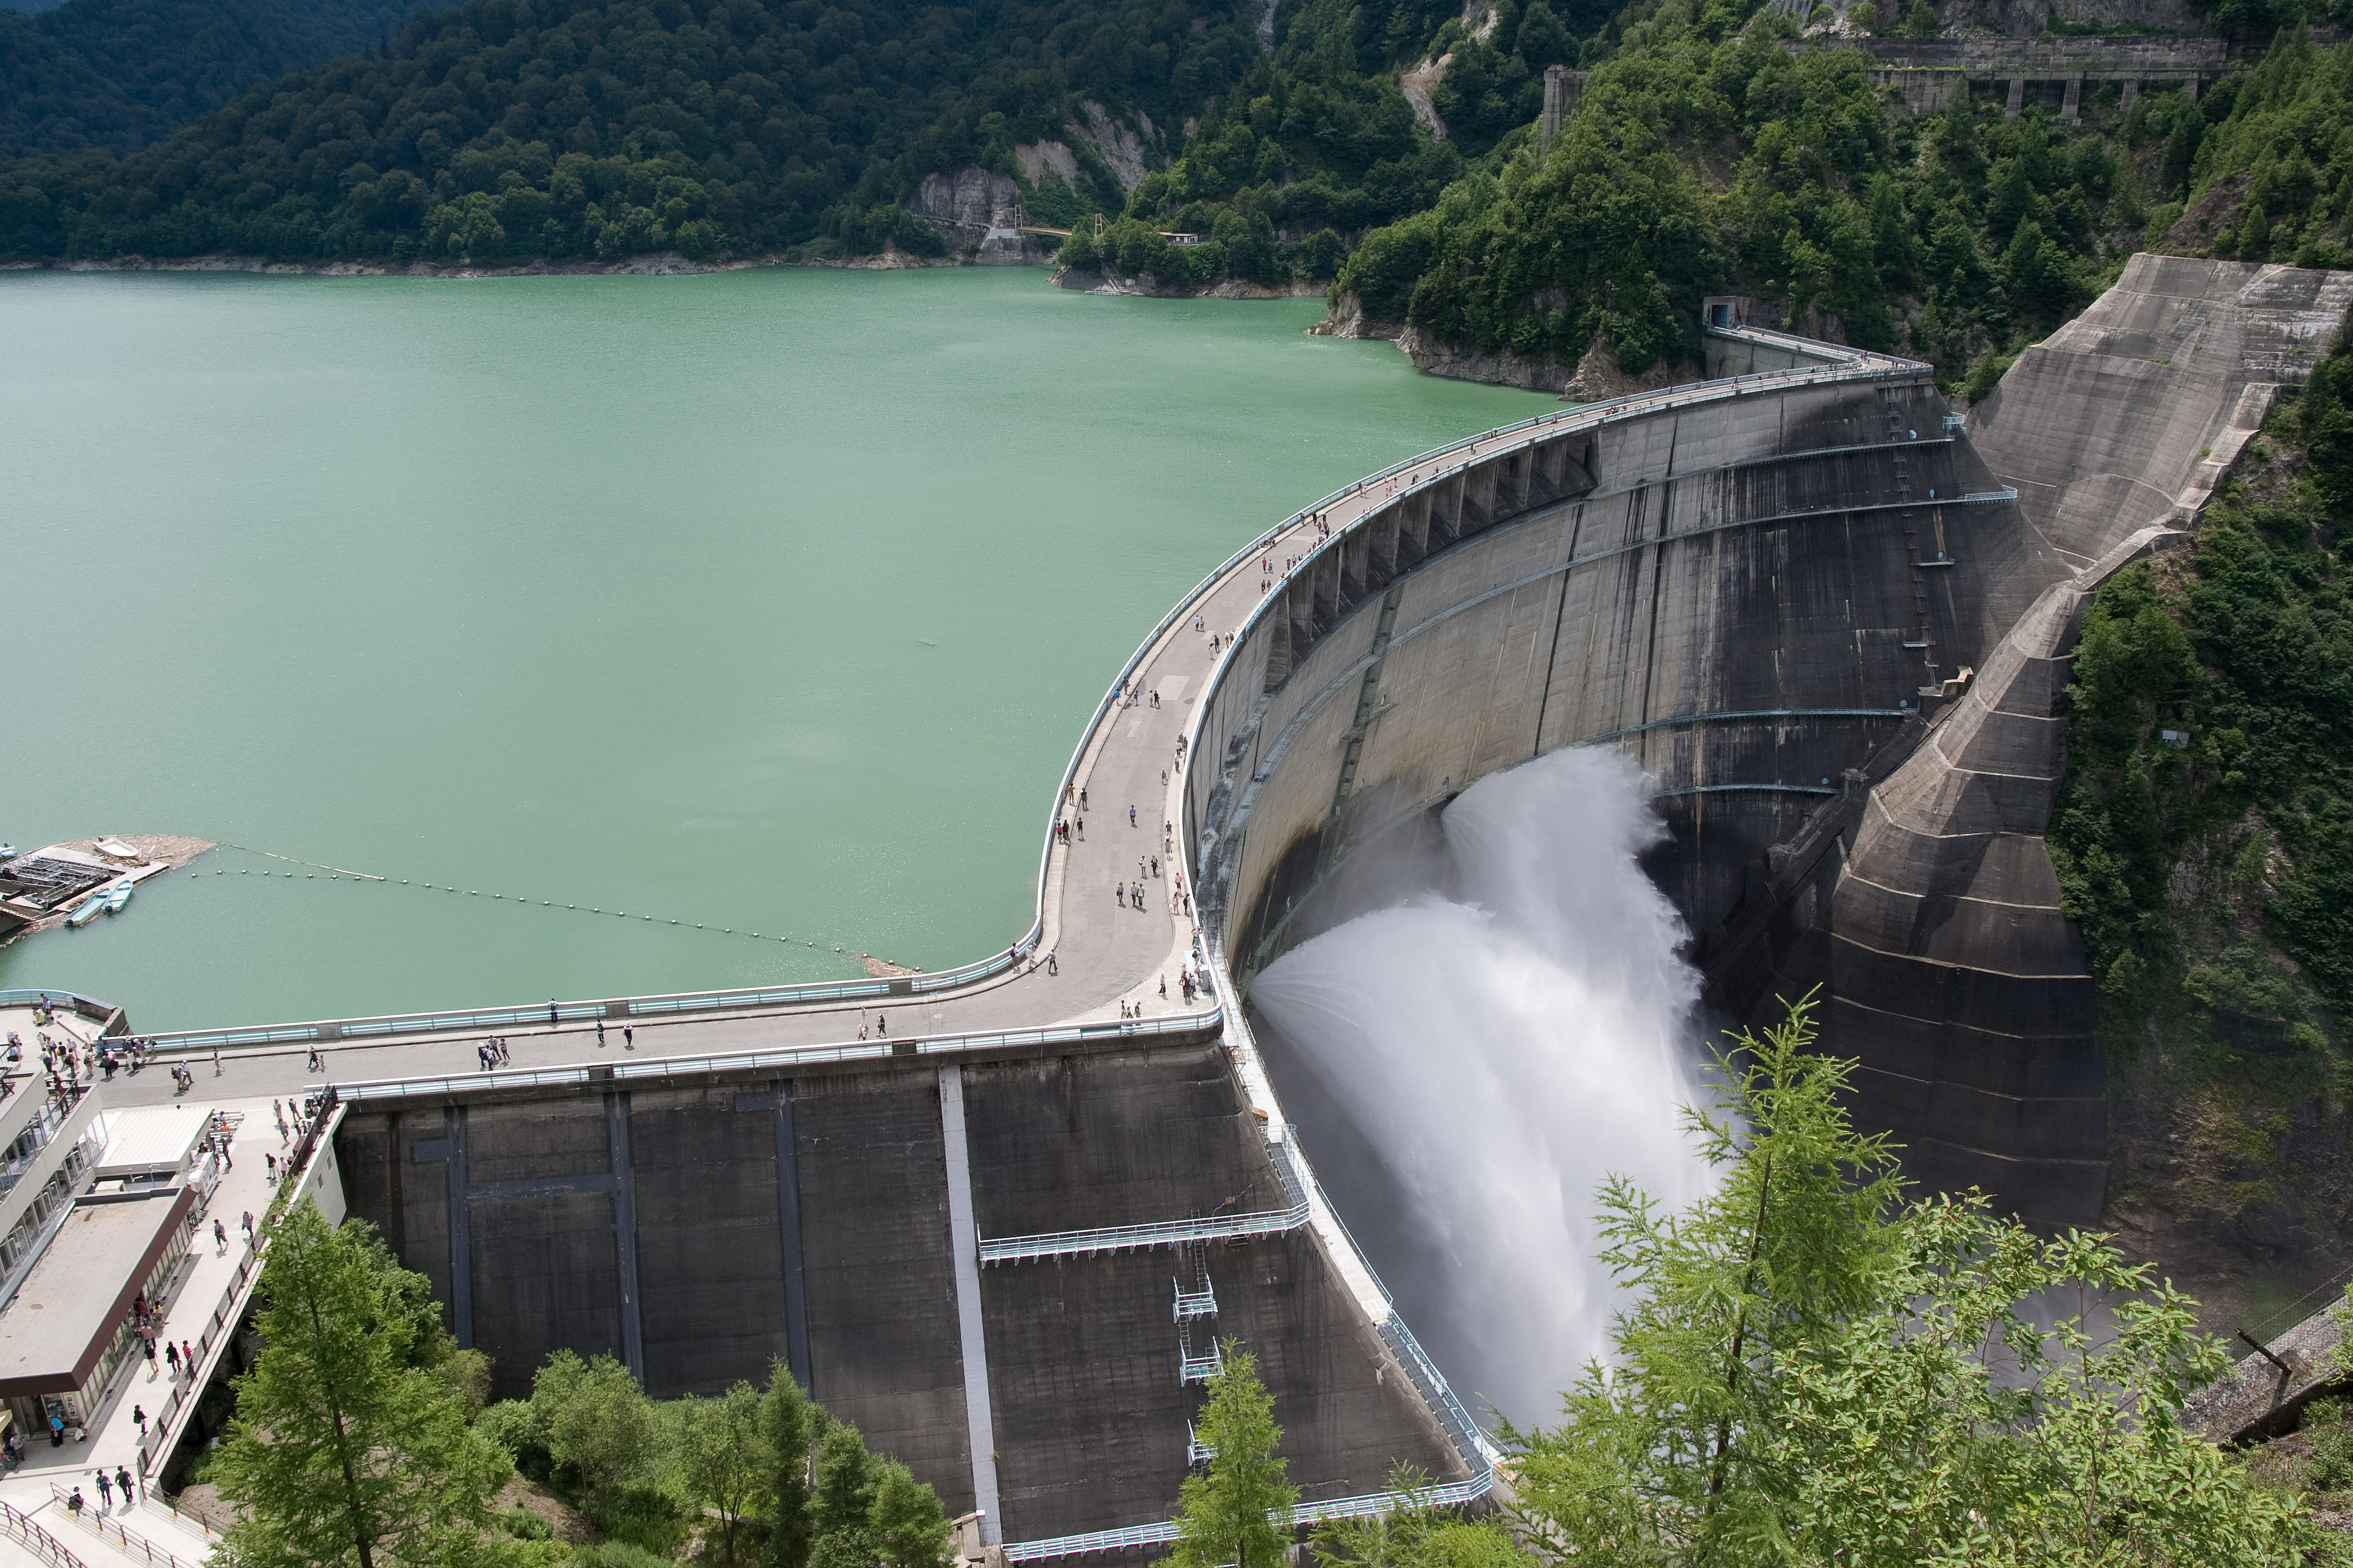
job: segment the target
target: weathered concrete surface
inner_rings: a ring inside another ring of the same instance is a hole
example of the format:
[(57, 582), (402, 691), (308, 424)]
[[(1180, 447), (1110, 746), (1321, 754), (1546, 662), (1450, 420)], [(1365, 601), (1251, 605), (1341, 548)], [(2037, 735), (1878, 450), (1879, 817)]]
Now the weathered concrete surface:
[(2078, 318), (2020, 356), (1994, 394), (1968, 413), (1968, 435), (1992, 471), (2021, 491), (2020, 504), (2035, 526), (2073, 565), (2086, 565), (2138, 527), (2181, 520), (2184, 498), (2251, 386), (2303, 383), (2353, 306), (2353, 273), (2143, 254), (2133, 257), (2117, 283)]
[(2182, 1411), (2181, 1425), (2214, 1442), (2225, 1444), (2277, 1436), (2292, 1428), (2304, 1406), (2314, 1398), (2337, 1388), (2347, 1376), (2336, 1363), (2343, 1336), (2332, 1312), (2325, 1310), (2314, 1314), (2264, 1347), (2267, 1353), (2251, 1353), (2239, 1362), (2231, 1373), (2191, 1396)]
[[(1194, 1289), (1197, 1255), (1159, 1252), (993, 1268), (985, 1273), (990, 1366), (1004, 1463), (1000, 1494), (1008, 1541), (1168, 1517), (1184, 1472), (1187, 1419), (1198, 1415), (1198, 1392), (1180, 1386), (1172, 1282), (1180, 1272)], [(1219, 1314), (1194, 1328), (1197, 1349), (1211, 1335), (1238, 1339), (1254, 1356), (1271, 1392), (1290, 1474), (1304, 1500), (1378, 1493), (1394, 1464), (1408, 1463), (1440, 1479), (1460, 1479), (1465, 1469), (1330, 1268), (1312, 1236), (1294, 1234), (1204, 1250)]]
[(1238, 975), (1245, 979), (1282, 949), (1286, 923), (1346, 854), (1492, 772), (1559, 746), (1608, 740), (1627, 746), (1659, 777), (1672, 842), (1651, 868), (1702, 933), (1739, 900), (1752, 868), (1922, 702), (1921, 688), (1981, 658), (2040, 583), (2064, 574), (2006, 504), (1956, 505), (1966, 482), (1925, 371), (1855, 384), (1757, 393), (1695, 408), (1668, 406), (1500, 452), (1398, 498), (1281, 591), (1281, 602), (1245, 633), (1206, 720), (1201, 753), (1221, 763), (1190, 777), (1187, 810), (1213, 839), (1203, 863)]
[[(974, 1504), (938, 1077), (917, 1058), (902, 1067), (805, 1072), (790, 1080), (723, 1072), (624, 1090), (484, 1087), (432, 1106), (353, 1107), (340, 1139), (353, 1212), (380, 1226), (402, 1258), (435, 1280), (459, 1339), (494, 1356), (494, 1394), (519, 1397), (551, 1349), (620, 1356), (657, 1396), (717, 1392), (786, 1359), (827, 1407), (934, 1485), (953, 1513)], [(1219, 1311), (1194, 1335), (1238, 1338), (1261, 1359), (1296, 1479), (1312, 1497), (1374, 1493), (1399, 1461), (1451, 1480), (1469, 1472), (1317, 1234), (1304, 1229), (1254, 1243), (991, 1267), (978, 1279), (1004, 1540), (1038, 1539), (1166, 1519), (1186, 1468), (1186, 1422), (1198, 1414), (1201, 1390), (1180, 1384), (1170, 1279), (1208, 1268)], [(1224, 1049), (1196, 1044), (1104, 1056), (970, 1065), (962, 1069), (975, 1216), (981, 1237), (1032, 1234), (1289, 1206), (1259, 1121)]]
[[(1812, 380), (1677, 391), (1471, 442), (1331, 502), (1329, 542), (1303, 523), (1267, 539), (1266, 558), (1310, 558), (1262, 598), (1255, 557), (1220, 574), (1141, 656), (1136, 685), (1167, 699), (1118, 710), (1091, 736), (1075, 776), (1091, 788), (1090, 840), (1051, 851), (1040, 906), (1062, 973), (1024, 969), (949, 994), (892, 999), (892, 1037), (1109, 1014), (1120, 999), (1150, 1006), (1192, 933), (1187, 920), (1102, 902), (1159, 843), (1153, 809), (1177, 822), (1185, 867), (1199, 866), (1214, 957), (1244, 976), (1335, 895), (1353, 848), (1409, 826), (1478, 776), (1563, 743), (1624, 744), (1662, 777), (1673, 837), (1656, 871), (1693, 922), (1712, 976), (1763, 988), (1855, 958), (1839, 1001), (1901, 1022), (1861, 1051), (1886, 1082), (1876, 1103), (1955, 1152), (1939, 1178), (2001, 1184), (2034, 1160), (2083, 1161), (2082, 1058), (2009, 1015), (1990, 1043), (1914, 1005), (1924, 963), (1947, 993), (1981, 994), (2030, 929), (2051, 933), (2051, 889), (2024, 842), (2056, 763), (2034, 763), (2071, 617), (2037, 603), (2147, 521), (2121, 457), (2020, 447), (2010, 470), (2049, 488), (2041, 515), (1985, 496), (1998, 486), (1968, 438), (1949, 437), (1924, 369), (1880, 361)], [(936, 1075), (920, 1061), (778, 1081), (688, 1064), (665, 1080), (548, 1093), (487, 1080), (360, 1109), (341, 1144), (354, 1210), (379, 1222), (516, 1388), (549, 1345), (621, 1352), (662, 1393), (759, 1373), (776, 1353), (806, 1364), (818, 1393), (954, 1500), (973, 1496)], [(1034, 1050), (963, 1068), (980, 1232), (1175, 1219), (1266, 1191), (1282, 1118), (1241, 1020), (1229, 1016), (1229, 1065), (1197, 1047), (1045, 1061)], [(980, 1280), (1008, 1539), (1156, 1518), (1167, 1482), (1161, 1394), (1139, 1394), (1131, 1423), (1090, 1412), (1081, 1391), (1149, 1387), (1166, 1304), (1131, 1305), (1119, 1267), (1065, 1262), (1054, 1300), (1092, 1296), (1084, 1323), (1046, 1333), (1029, 1286), (993, 1268)], [(1408, 1395), (1403, 1331), (1318, 1194), (1312, 1230), (1293, 1234), (1250, 1334), (1306, 1348), (1271, 1357), (1279, 1416), (1301, 1423), (1294, 1473), (1353, 1488), (1400, 1458), (1444, 1470), (1425, 1443), (1442, 1394)], [(643, 1024), (635, 1045), (649, 1055), (847, 1040), (867, 1014), (821, 1005)], [(461, 1069), (469, 1040), (334, 1047), (335, 1078)], [(508, 1030), (519, 1065), (599, 1059), (586, 1028)], [(2247, 425), (2247, 379), (2211, 386), (2189, 364), (2178, 386), (2223, 433)], [(233, 1062), (241, 1093), (302, 1082), (301, 1048)], [(2042, 419), (2024, 395), (1980, 411), (1994, 437)], [(2169, 506), (2211, 479), (2211, 453), (2150, 489)], [(2329, 307), (2276, 268), (2254, 280), (2309, 315)], [(2044, 951), (2026, 993), (2064, 990), (2066, 953)], [(1942, 828), (1991, 805), (1981, 855)], [(1814, 352), (1757, 339), (1748, 363)], [(784, 1161), (760, 1144), (790, 1108)], [(159, 1075), (123, 1085), (130, 1099), (169, 1094)]]
[[(2140, 257), (2091, 312), (2025, 356), (1958, 435), (1926, 379), (1882, 363), (1871, 377), (1699, 403), (1662, 396), (1587, 430), (1561, 428), (1411, 485), (1282, 586), (1281, 604), (1249, 627), (1208, 713), (1188, 809), (1224, 952), (1242, 984), (1289, 942), (1349, 913), (1345, 858), (1492, 772), (1566, 743), (1620, 743), (1658, 777), (1672, 841), (1648, 866), (1690, 921), (1716, 995), (1746, 1016), (1821, 983), (1832, 993), (1823, 1043), (1863, 1058), (1862, 1116), (1909, 1146), (1915, 1174), (1941, 1186), (1978, 1185), (2042, 1226), (2095, 1221), (2105, 1173), (2104, 1077), (2091, 1033), (2094, 992), (2041, 837), (2063, 761), (2060, 697), (2082, 598), (2158, 530), (2194, 512), (2259, 420), (2270, 384), (2300, 378), (2353, 298), (2353, 276)], [(1710, 368), (1733, 374), (1792, 370), (1845, 352), (1737, 329), (1710, 331)]]

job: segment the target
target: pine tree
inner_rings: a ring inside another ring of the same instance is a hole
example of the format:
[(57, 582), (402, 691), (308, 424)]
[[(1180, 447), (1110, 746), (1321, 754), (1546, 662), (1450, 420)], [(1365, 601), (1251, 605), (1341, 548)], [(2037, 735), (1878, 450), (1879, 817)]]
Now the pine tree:
[(1274, 1453), (1282, 1435), (1273, 1419), (1271, 1395), (1257, 1375), (1255, 1359), (1229, 1339), (1223, 1346), (1223, 1368), (1208, 1380), (1209, 1397), (1197, 1426), (1198, 1436), (1212, 1450), (1206, 1475), (1187, 1476), (1176, 1521), (1181, 1533), (1168, 1562), (1175, 1568), (1272, 1568), (1292, 1542), (1291, 1516), (1298, 1494), (1287, 1479), (1287, 1463)]
[(875, 1549), (886, 1568), (939, 1568), (948, 1556), (949, 1523), (933, 1486), (916, 1481), (907, 1467), (894, 1460), (881, 1462), (868, 1525)]
[[(2073, 1232), (2047, 1240), (1993, 1213), (1982, 1194), (1907, 1200), (1890, 1144), (1853, 1131), (1844, 1110), (1853, 1064), (1811, 1055), (1810, 1004), (1759, 1039), (1745, 1034), (1717, 1061), (1719, 1105), (1689, 1120), (1719, 1180), (1708, 1196), (1672, 1215), (1622, 1181), (1604, 1188), (1604, 1260), (1629, 1289), (1608, 1369), (1595, 1363), (1567, 1396), (1558, 1428), (1503, 1434), (1516, 1453), (1514, 1528), (1546, 1561), (1683, 1568), (1771, 1561), (1913, 1568), (2300, 1563), (2312, 1537), (2294, 1501), (2256, 1488), (2232, 1458), (2178, 1424), (2186, 1391), (2218, 1373), (2227, 1359), (2196, 1331), (2195, 1305), (2094, 1237)], [(2080, 1312), (2037, 1323), (2029, 1303), (2109, 1301), (2114, 1325), (2096, 1334)]]
[(258, 1295), (265, 1301), (256, 1322), (264, 1348), (252, 1370), (236, 1380), (237, 1410), (218, 1462), (221, 1490), (237, 1510), (223, 1547), (230, 1568), (312, 1568), (452, 1563), (477, 1558), (492, 1494), (510, 1471), (504, 1455), (470, 1426), (465, 1394), (415, 1362), (419, 1324), (381, 1271), (364, 1225), (334, 1229), (308, 1200), (294, 1205), (271, 1229)]
[(768, 1384), (758, 1410), (764, 1455), (770, 1466), (769, 1487), (775, 1508), (765, 1558), (766, 1568), (807, 1568), (812, 1538), (808, 1454), (813, 1430), (821, 1412), (807, 1398), (784, 1361), (773, 1362)]

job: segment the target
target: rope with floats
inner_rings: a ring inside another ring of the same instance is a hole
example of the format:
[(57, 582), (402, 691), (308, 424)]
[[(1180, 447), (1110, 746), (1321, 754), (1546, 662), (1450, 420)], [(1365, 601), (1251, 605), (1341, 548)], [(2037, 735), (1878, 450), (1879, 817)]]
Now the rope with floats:
[[(288, 865), (310, 868), (310, 876), (322, 869), (330, 872), (330, 879), (348, 879), (386, 886), (416, 887), (422, 890), (438, 890), (471, 897), (486, 897), (523, 906), (588, 913), (598, 917), (630, 918), (624, 910), (606, 911), (599, 907), (583, 908), (572, 902), (558, 906), (551, 900), (533, 900), (522, 895), (511, 896), (494, 891), (485, 895), (479, 889), (461, 889), (455, 885), (398, 879), (319, 862), (313, 862), (221, 840), (216, 847), (267, 858)], [(739, 931), (728, 927), (714, 931), (705, 923), (639, 914), (640, 921), (765, 942), (772, 940), (786, 945), (796, 945), (797, 940), (788, 935), (765, 936), (756, 931)], [(829, 951), (873, 965), (880, 965), (889, 973), (909, 975), (922, 973), (923, 970), (863, 952), (846, 952), (844, 946), (835, 943)], [(824, 951), (817, 941), (798, 938), (798, 943), (810, 950)], [(225, 875), (226, 868), (215, 867), (213, 875)], [(201, 878), (201, 872), (190, 871), (190, 878)], [(273, 874), (265, 868), (260, 874), (267, 876)], [(292, 871), (282, 873), (291, 879)], [(250, 868), (240, 868), (241, 875)]]

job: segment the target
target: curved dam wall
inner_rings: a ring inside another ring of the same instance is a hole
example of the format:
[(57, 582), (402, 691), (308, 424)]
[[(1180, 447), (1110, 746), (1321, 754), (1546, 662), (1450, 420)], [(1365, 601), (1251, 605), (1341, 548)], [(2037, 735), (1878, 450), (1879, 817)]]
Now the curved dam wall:
[[(1816, 362), (1821, 373), (1679, 389), (1500, 442), (1378, 507), (1295, 574), (1242, 633), (1207, 709), (1187, 802), (1208, 902), (1238, 979), (1262, 968), (1353, 850), (1420, 816), (1481, 776), (1563, 745), (1609, 742), (1631, 749), (1659, 781), (1672, 839), (1651, 868), (1706, 946), (1776, 844), (1792, 836), (1866, 761), (1939, 707), (2043, 585), (2065, 574), (1953, 431), (1926, 367), (1883, 360), (1860, 370)], [(1758, 345), (1787, 358), (1792, 340), (1752, 345), (1742, 333), (1723, 341), (1744, 359)]]
[[(1927, 367), (1735, 328), (1710, 332), (1711, 359), (1739, 377), (1623, 402), (1491, 443), (1434, 478), (1421, 473), (1302, 566), (1241, 632), (1205, 710), (1187, 803), (1208, 923), (1240, 984), (1300, 936), (1354, 913), (1351, 855), (1390, 834), (1431, 832), (1430, 813), (1479, 777), (1565, 745), (1622, 745), (1657, 778), (1669, 838), (1645, 867), (1683, 913), (1719, 1002), (1744, 1016), (1833, 977), (1826, 901), (1810, 881), (1842, 865), (1859, 805), (1968, 689), (1971, 677), (2046, 588), (2073, 577), (1947, 416)], [(2063, 1102), (2060, 1132), (2096, 1208), (2104, 1136), (2078, 1114), (2100, 1080), (2087, 1011), (2063, 1008), (2037, 1042), (2035, 1094)], [(2018, 1160), (2045, 1152), (2048, 1117), (1971, 1126), (1936, 1173), (1957, 1185), (1977, 1181), (2031, 1213), (2049, 1205), (2017, 1182)], [(1905, 1139), (1932, 1142), (1936, 1104), (1876, 1095), (1862, 1109)], [(1938, 1040), (1919, 1033), (1891, 1047), (1897, 1075), (1936, 1081)], [(1883, 1008), (1917, 978), (1894, 972), (1848, 974), (1849, 987)], [(1790, 845), (1803, 846), (1802, 878), (1790, 878)], [(2061, 949), (2056, 963), (2081, 972), (2080, 952)]]
[(2093, 1034), (2096, 994), (2042, 838), (2063, 761), (2063, 688), (2083, 601), (2111, 571), (2175, 538), (2256, 426), (2278, 381), (2298, 380), (2343, 316), (2353, 277), (2142, 256), (2080, 321), (2030, 352), (1970, 419), (1949, 418), (1925, 367), (1750, 329), (1710, 328), (1711, 382), (1567, 415), (1428, 465), (1289, 576), (1240, 635), (1205, 702), (1185, 822), (1214, 945), (1241, 986), (1287, 945), (1361, 909), (1351, 856), (1388, 835), (1435, 833), (1431, 812), (1479, 777), (1567, 744), (1620, 744), (1658, 778), (1670, 840), (1645, 867), (1683, 911), (1714, 998), (1738, 1017), (1772, 1015), (1776, 999), (1824, 985), (1823, 1047), (1860, 1058), (1858, 1119), (1894, 1132), (1916, 1177), (1941, 1188), (1978, 1185), (2041, 1226), (2095, 1222), (2105, 1185), (2105, 1076)]

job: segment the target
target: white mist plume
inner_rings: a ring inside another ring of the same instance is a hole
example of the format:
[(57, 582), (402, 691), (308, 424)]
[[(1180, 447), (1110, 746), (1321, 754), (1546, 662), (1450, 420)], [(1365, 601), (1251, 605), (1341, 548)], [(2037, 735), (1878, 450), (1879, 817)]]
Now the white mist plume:
[(1613, 1286), (1594, 1258), (1593, 1195), (1607, 1173), (1624, 1173), (1665, 1203), (1681, 1205), (1704, 1190), (1704, 1172), (1687, 1147), (1677, 1108), (1696, 1099), (1693, 1014), (1700, 980), (1675, 953), (1684, 928), (1635, 859), (1664, 832), (1648, 803), (1649, 782), (1630, 760), (1611, 750), (1567, 749), (1473, 784), (1443, 814), (1457, 899), (1426, 892), (1314, 937), (1268, 968), (1251, 988), (1252, 1005), (1273, 1028), (1279, 1078), (1302, 1069), (1314, 1083), (1298, 1106), (1311, 1157), (1342, 1143), (1376, 1179), (1359, 1184), (1327, 1170), (1325, 1181), (1413, 1326), (1475, 1414), (1489, 1403), (1521, 1425), (1556, 1418), (1558, 1394), (1604, 1344)]

